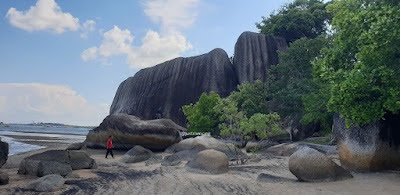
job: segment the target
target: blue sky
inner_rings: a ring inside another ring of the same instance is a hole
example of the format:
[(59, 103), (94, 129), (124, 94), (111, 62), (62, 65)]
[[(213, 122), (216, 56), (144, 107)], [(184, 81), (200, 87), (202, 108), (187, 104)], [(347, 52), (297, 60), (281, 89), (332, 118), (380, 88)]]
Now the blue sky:
[(215, 48), (222, 48), (232, 56), (237, 37), (244, 31), (258, 31), (254, 24), (260, 21), (262, 16), (266, 16), (290, 0), (253, 0), (249, 1), (237, 0), (143, 0), (136, 1), (128, 0), (111, 1), (95, 0), (1, 0), (0, 6), (0, 121), (24, 123), (33, 121), (56, 122), (84, 125), (97, 125), (106, 116), (120, 82), (133, 75), (139, 70), (176, 57), (197, 55), (208, 52)]

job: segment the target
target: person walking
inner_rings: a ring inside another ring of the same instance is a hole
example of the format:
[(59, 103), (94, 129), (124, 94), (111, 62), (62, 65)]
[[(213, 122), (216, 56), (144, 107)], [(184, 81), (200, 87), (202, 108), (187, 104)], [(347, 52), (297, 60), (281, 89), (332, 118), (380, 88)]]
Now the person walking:
[(105, 158), (107, 158), (109, 153), (110, 155), (111, 153), (112, 158), (114, 158), (112, 148), (113, 150), (112, 135), (110, 135), (107, 141), (107, 150)]

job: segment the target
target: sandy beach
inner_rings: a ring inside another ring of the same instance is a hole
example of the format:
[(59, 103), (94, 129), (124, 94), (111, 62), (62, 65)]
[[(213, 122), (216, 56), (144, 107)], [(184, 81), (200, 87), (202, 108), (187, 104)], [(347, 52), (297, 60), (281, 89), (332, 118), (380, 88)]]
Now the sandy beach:
[[(353, 179), (343, 181), (320, 183), (312, 183), (298, 182), (288, 169), (288, 157), (268, 156), (260, 156), (261, 162), (248, 162), (244, 165), (237, 165), (232, 161), (229, 173), (217, 175), (210, 175), (193, 173), (186, 170), (184, 162), (177, 166), (162, 166), (158, 163), (148, 165), (144, 162), (132, 164), (121, 163), (120, 158), (125, 151), (115, 151), (115, 158), (104, 159), (105, 150), (82, 149), (97, 161), (98, 169), (73, 171), (74, 178), (67, 178), (64, 187), (59, 191), (54, 192), (51, 194), (400, 194), (400, 171), (391, 171), (375, 173), (353, 173)], [(17, 174), (19, 163), (25, 157), (48, 150), (61, 149), (66, 149), (68, 144), (60, 143), (46, 142), (47, 148), (16, 155), (10, 156), (7, 162), (1, 169), (10, 175), (10, 181), (8, 185), (0, 186), (0, 194), (39, 194), (23, 189), (26, 185), (38, 177)], [(260, 173), (264, 173), (285, 178), (288, 180), (277, 182), (266, 182), (256, 181)], [(166, 156), (168, 153), (157, 153), (154, 155)]]

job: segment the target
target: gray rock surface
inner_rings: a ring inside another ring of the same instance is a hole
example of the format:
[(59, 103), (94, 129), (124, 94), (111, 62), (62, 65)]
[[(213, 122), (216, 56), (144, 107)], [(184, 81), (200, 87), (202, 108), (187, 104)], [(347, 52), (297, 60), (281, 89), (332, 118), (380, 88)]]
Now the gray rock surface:
[(174, 154), (170, 155), (169, 155), (165, 157), (164, 157), (163, 161), (161, 163), (162, 166), (176, 166), (180, 164), (181, 163), (181, 159), (178, 155)]
[(9, 150), (9, 144), (6, 142), (2, 142), (0, 137), (0, 167), (2, 167), (6, 162), (8, 158)]
[(85, 144), (84, 142), (80, 142), (78, 143), (74, 143), (70, 144), (67, 148), (67, 150), (81, 150), (82, 148)]
[(9, 183), (9, 177), (8, 173), (4, 172), (3, 173), (0, 169), (0, 185), (5, 185)]
[(246, 152), (255, 152), (259, 150), (263, 150), (275, 145), (277, 145), (280, 143), (268, 140), (263, 140), (261, 141), (251, 141), (247, 142), (246, 146), (245, 147)]
[(345, 120), (337, 114), (334, 117), (333, 132), (336, 142), (338, 143), (339, 157), (342, 166), (351, 171), (376, 171), (389, 170), (393, 169), (396, 170), (400, 169), (400, 133), (399, 129), (400, 125), (400, 115), (386, 115), (385, 119), (365, 126), (358, 126), (354, 125), (346, 129)]
[(27, 189), (36, 191), (37, 192), (51, 192), (59, 190), (62, 188), (65, 182), (64, 178), (57, 174), (53, 174), (51, 175), (47, 175), (40, 178), (28, 184)]
[(201, 173), (210, 174), (220, 174), (225, 173), (229, 171), (229, 164), (228, 157), (223, 153), (219, 151), (211, 149), (209, 149), (198, 153), (194, 159), (186, 164), (187, 169), (190, 171)]
[(131, 77), (121, 83), (116, 93), (109, 114), (124, 113), (137, 116), (143, 119), (155, 119), (159, 113), (162, 118), (168, 118), (182, 126), (186, 126), (186, 120), (181, 109), (183, 105), (187, 105), (196, 102), (203, 92), (217, 92), (220, 96), (225, 97), (229, 95), (231, 91), (236, 89), (238, 82), (236, 78), (234, 69), (225, 51), (221, 49), (215, 49), (206, 54), (198, 56), (186, 58), (177, 58), (152, 67), (141, 70)]
[(168, 119), (145, 120), (141, 120), (137, 117), (125, 114), (114, 114), (106, 117), (100, 125), (100, 126), (90, 131), (89, 132), (85, 142), (87, 147), (92, 148), (106, 148), (107, 139), (113, 134), (113, 147), (116, 149), (130, 149), (135, 146), (139, 145), (154, 151), (164, 150), (171, 145), (181, 141), (180, 131), (187, 131), (187, 130)]
[(214, 149), (218, 151), (222, 152), (226, 154), (230, 160), (233, 160), (237, 158), (237, 156), (245, 156), (245, 154), (239, 149), (232, 144), (230, 143), (225, 143), (210, 136), (196, 136), (198, 137), (185, 139), (178, 143), (173, 145), (166, 149), (166, 152), (173, 153), (175, 153), (183, 159), (189, 159), (191, 158), (199, 152), (206, 149)]
[(153, 154), (153, 152), (141, 146), (135, 146), (127, 152), (121, 157), (121, 161), (125, 163), (135, 163), (145, 161), (149, 159)]
[(313, 148), (326, 155), (337, 155), (338, 151), (336, 146), (324, 145), (305, 143), (300, 142), (297, 142), (293, 143), (286, 143), (273, 146), (268, 148), (261, 151), (263, 153), (267, 153), (278, 156), (289, 156), (296, 152), (297, 151), (305, 147)]
[(278, 176), (272, 175), (266, 173), (262, 173), (257, 177), (257, 181), (261, 182), (270, 183), (275, 183), (292, 182), (296, 180), (291, 179)]
[(294, 175), (301, 181), (311, 182), (332, 181), (342, 180), (352, 178), (352, 176), (349, 171), (346, 170), (335, 163), (324, 154), (314, 149), (308, 147), (304, 147), (296, 152), (290, 156), (289, 161), (289, 168), (290, 172)]
[(149, 159), (145, 161), (145, 165), (148, 166), (155, 164), (159, 164), (163, 161), (163, 157), (160, 155), (154, 155), (149, 158)]
[(18, 172), (20, 174), (24, 174), (38, 176), (40, 177), (45, 175), (54, 174), (58, 174), (62, 176), (68, 175), (72, 170), (83, 169), (92, 169), (97, 167), (94, 159), (90, 158), (86, 153), (78, 151), (56, 150), (50, 150), (42, 153), (32, 155), (23, 159), (20, 164)]
[(258, 80), (265, 81), (267, 78), (267, 71), (270, 67), (275, 65), (279, 63), (278, 52), (286, 49), (287, 45), (285, 39), (277, 37), (267, 35), (259, 33), (248, 32), (244, 32), (239, 37), (235, 46), (234, 65), (239, 83), (248, 82), (252, 82)]

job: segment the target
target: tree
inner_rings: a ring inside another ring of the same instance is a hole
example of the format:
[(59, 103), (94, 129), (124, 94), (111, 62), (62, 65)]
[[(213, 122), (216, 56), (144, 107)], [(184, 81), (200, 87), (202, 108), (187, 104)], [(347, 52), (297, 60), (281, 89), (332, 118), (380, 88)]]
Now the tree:
[(329, 12), (333, 14), (332, 26), (335, 33), (332, 47), (323, 50), (323, 56), (314, 62), (315, 71), (317, 76), (329, 85), (329, 99), (328, 106), (329, 110), (336, 112), (340, 112), (345, 118), (348, 125), (353, 124), (365, 125), (374, 121), (383, 119), (385, 115), (390, 113), (395, 114), (400, 110), (400, 82), (399, 78), (400, 72), (400, 10), (399, 1), (391, 0), (382, 0), (378, 1), (368, 0), (343, 0), (339, 1), (335, 1), (327, 8)]
[(283, 133), (280, 127), (279, 120), (280, 122), (280, 117), (277, 113), (265, 114), (257, 113), (252, 116), (247, 120), (243, 122), (242, 123), (242, 128), (245, 132), (247, 136), (247, 139), (251, 139), (255, 140), (257, 138), (256, 137), (260, 139), (266, 139), (273, 136), (278, 135)]
[(327, 30), (327, 26), (326, 22), (330, 21), (331, 16), (325, 9), (327, 4), (320, 0), (295, 0), (295, 1), (282, 7), (278, 12), (270, 14), (269, 18), (263, 17), (262, 21), (256, 24), (261, 31), (263, 33), (271, 35), (284, 37), (288, 43), (303, 37), (310, 38), (315, 38), (323, 33)]
[(217, 129), (220, 122), (220, 111), (214, 109), (216, 105), (221, 104), (221, 99), (218, 94), (214, 92), (210, 92), (208, 95), (204, 93), (200, 96), (199, 101), (194, 104), (183, 106), (183, 111), (186, 117), (189, 122), (189, 126), (188, 130), (191, 132), (210, 132), (215, 135)]
[(266, 85), (262, 82), (259, 79), (252, 84), (246, 82), (238, 86), (238, 91), (236, 91), (232, 92), (230, 96), (228, 98), (237, 103), (237, 106), (239, 110), (243, 111), (244, 114), (248, 117), (249, 117), (257, 113), (265, 113), (263, 114), (269, 113), (268, 104), (267, 106), (268, 101), (268, 97)]
[(244, 112), (239, 112), (237, 107), (237, 103), (228, 98), (222, 100), (222, 103), (217, 106), (216, 109), (220, 110), (222, 113), (220, 117), (222, 123), (219, 125), (220, 131), (221, 136), (225, 137), (229, 137), (234, 140), (238, 139), (242, 139), (244, 137), (245, 133), (241, 127), (241, 125), (242, 121), (246, 118), (243, 113)]

